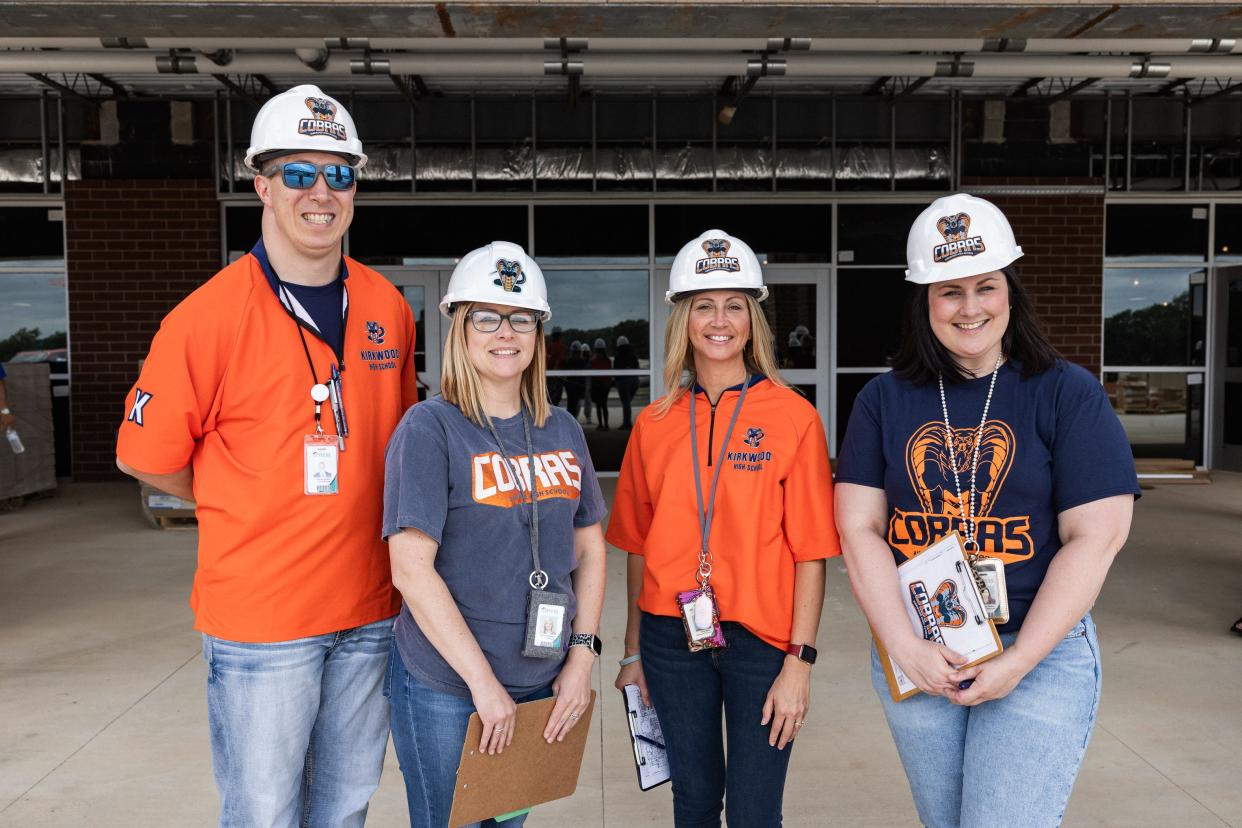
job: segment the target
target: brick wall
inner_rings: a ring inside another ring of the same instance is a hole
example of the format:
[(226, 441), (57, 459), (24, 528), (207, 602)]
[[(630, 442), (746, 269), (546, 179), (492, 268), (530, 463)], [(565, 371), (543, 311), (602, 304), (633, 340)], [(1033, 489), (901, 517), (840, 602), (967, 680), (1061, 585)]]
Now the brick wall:
[[(1098, 375), (1102, 354), (1103, 247), (1105, 211), (1103, 193), (1093, 194), (983, 195), (1006, 213), (1025, 255), (1017, 263), (1019, 275), (1031, 296), (1038, 314), (1052, 342), (1066, 358)], [(986, 179), (988, 185), (1076, 185), (1101, 183), (1082, 179), (1051, 180), (1044, 179)], [(963, 182), (968, 192), (972, 183), (981, 184), (984, 180)]]
[(68, 182), (65, 195), (69, 326), (73, 378), (72, 421), (74, 476), (81, 481), (118, 476), (114, 461), (115, 433), (124, 415), (124, 397), (137, 375), (137, 361), (144, 357), (162, 318), (171, 308), (220, 268), (220, 238), (218, 205), (213, 182), (192, 180), (89, 180)]

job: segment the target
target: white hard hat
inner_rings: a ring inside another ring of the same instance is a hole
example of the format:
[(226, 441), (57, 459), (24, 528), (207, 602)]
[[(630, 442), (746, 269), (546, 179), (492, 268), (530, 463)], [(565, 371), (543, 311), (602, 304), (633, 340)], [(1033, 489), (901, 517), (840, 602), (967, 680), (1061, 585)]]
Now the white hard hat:
[(764, 285), (759, 261), (750, 247), (744, 242), (717, 229), (705, 232), (681, 248), (673, 262), (669, 277), (669, 288), (664, 299), (670, 304), (683, 295), (704, 290), (738, 289), (752, 292), (759, 301), (766, 299), (768, 292)]
[(906, 280), (920, 285), (968, 277), (1000, 270), (1020, 258), (1024, 252), (1017, 244), (1010, 224), (1000, 209), (987, 200), (961, 193), (937, 199), (918, 216), (910, 230), (907, 243), (907, 261)]
[(463, 302), (486, 302), (523, 308), (538, 311), (545, 322), (551, 317), (543, 274), (536, 262), (528, 256), (520, 245), (509, 242), (495, 241), (488, 245), (474, 250), (463, 256), (452, 273), (447, 290), (439, 305), (441, 313), (447, 317), (451, 315), (453, 305)]
[(598, 350), (602, 349), (606, 349), (606, 341), (602, 337), (595, 339), (594, 345), (594, 349)]
[(619, 335), (616, 341), (616, 347), (628, 346), (630, 343), (627, 336), (623, 335)]
[(305, 84), (297, 86), (271, 98), (262, 106), (253, 123), (250, 144), (245, 157), (245, 165), (258, 173), (257, 157), (274, 152), (326, 152), (350, 156), (355, 167), (363, 167), (367, 160), (352, 117), (338, 101), (326, 95), (315, 85)]

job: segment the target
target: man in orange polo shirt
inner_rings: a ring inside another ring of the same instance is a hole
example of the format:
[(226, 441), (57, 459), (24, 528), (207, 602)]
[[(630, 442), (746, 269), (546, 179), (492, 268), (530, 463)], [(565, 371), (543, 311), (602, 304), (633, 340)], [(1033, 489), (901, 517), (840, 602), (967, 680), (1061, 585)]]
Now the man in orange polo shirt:
[(352, 220), (356, 170), (367, 161), (350, 116), (339, 103), (308, 84), (271, 98), (257, 114), (246, 162), (257, 174), (254, 187), (263, 204), (262, 239), (249, 254), (228, 266), (179, 304), (162, 322), (137, 383), (128, 395), (117, 451), (120, 469), (169, 493), (196, 500), (200, 531), (198, 564), (191, 600), (208, 667), (207, 694), (215, 776), (221, 799), (221, 826), (361, 826), (380, 776), (388, 734), (388, 708), (381, 691), (399, 599), (391, 585), (387, 548), (381, 539), (384, 451), (393, 428), (416, 397), (413, 318), (409, 306), (383, 276), (342, 255), (341, 241)]

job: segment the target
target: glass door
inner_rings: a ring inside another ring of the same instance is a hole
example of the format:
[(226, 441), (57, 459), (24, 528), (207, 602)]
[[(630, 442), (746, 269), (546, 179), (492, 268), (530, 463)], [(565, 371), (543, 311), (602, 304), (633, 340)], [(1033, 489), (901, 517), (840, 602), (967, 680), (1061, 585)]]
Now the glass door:
[(419, 401), (439, 392), (440, 381), (441, 351), (446, 330), (442, 324), (445, 320), (439, 313), (438, 304), (451, 272), (424, 268), (392, 266), (378, 266), (377, 270), (390, 279), (410, 304), (416, 324), (415, 364), (419, 382)]
[(1216, 308), (1213, 411), (1213, 468), (1242, 472), (1242, 266), (1216, 269)]
[(765, 282), (769, 290), (769, 297), (762, 305), (773, 335), (773, 344), (777, 362), (783, 377), (805, 396), (818, 410), (826, 429), (828, 425), (830, 344), (829, 317), (829, 289), (828, 268), (821, 266), (784, 265), (768, 265), (764, 269)]

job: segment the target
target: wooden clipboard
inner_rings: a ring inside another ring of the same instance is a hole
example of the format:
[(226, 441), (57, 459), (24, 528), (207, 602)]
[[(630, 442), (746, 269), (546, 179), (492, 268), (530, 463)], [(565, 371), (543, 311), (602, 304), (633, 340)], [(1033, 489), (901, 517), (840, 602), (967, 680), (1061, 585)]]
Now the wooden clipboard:
[[(941, 586), (951, 583), (954, 596), (960, 601), (959, 609), (965, 610), (967, 617), (961, 626), (955, 627), (939, 623), (939, 617), (928, 603), (926, 612), (946, 646), (971, 658), (961, 669), (984, 662), (1000, 654), (1003, 648), (995, 623), (987, 615), (982, 598), (966, 561), (959, 534), (954, 531), (897, 567), (898, 584), (909, 619), (918, 635), (928, 639), (928, 631), (922, 620), (911, 587), (915, 581), (923, 585), (925, 594), (938, 592)], [(898, 669), (873, 631), (873, 637), (891, 696), (896, 703), (921, 692), (903, 675), (898, 675)]]
[(551, 698), (518, 704), (513, 742), (501, 753), (494, 755), (478, 752), (483, 725), (477, 713), (471, 715), (462, 749), (449, 825), (453, 828), (531, 808), (536, 805), (571, 795), (576, 788), (597, 693), (592, 691), (590, 704), (579, 721), (560, 742), (547, 743), (542, 734), (557, 699)]

